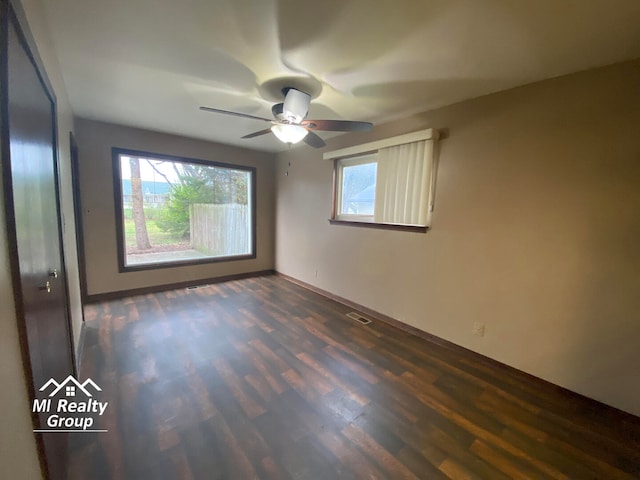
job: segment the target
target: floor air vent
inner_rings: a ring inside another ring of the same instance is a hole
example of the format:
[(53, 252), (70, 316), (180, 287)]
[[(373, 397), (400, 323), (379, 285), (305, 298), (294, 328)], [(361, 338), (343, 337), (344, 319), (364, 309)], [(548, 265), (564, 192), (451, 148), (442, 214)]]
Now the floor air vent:
[(371, 320), (367, 318), (363, 317), (363, 316), (356, 312), (350, 312), (345, 315), (348, 317), (359, 322), (360, 323), (365, 325), (371, 323)]
[(210, 285), (206, 284), (205, 285), (201, 285), (186, 287), (186, 290), (192, 290), (204, 288)]

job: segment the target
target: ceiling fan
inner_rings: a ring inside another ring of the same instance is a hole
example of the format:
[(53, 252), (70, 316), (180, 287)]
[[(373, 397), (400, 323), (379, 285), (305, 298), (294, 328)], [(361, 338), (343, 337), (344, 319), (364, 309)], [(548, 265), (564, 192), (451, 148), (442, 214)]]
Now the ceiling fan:
[(270, 119), (242, 113), (201, 106), (200, 110), (263, 121), (273, 125), (269, 128), (245, 135), (243, 139), (252, 138), (273, 132), (278, 139), (285, 143), (292, 144), (302, 141), (311, 146), (317, 148), (325, 147), (325, 143), (314, 131), (337, 131), (341, 132), (368, 131), (374, 126), (368, 122), (336, 120), (306, 120), (311, 99), (311, 95), (291, 87), (285, 87), (281, 90), (285, 97), (284, 102), (273, 105), (272, 110), (274, 119)]

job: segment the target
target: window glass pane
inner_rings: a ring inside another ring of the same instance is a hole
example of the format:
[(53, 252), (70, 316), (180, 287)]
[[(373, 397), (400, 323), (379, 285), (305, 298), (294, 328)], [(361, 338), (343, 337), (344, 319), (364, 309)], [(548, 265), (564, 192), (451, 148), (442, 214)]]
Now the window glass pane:
[(344, 166), (342, 172), (342, 183), (341, 214), (354, 215), (373, 215), (374, 213), (377, 164), (374, 162), (350, 166)]
[(120, 163), (125, 261), (125, 266), (204, 260), (252, 254), (251, 172), (241, 169), (151, 158), (141, 158), (120, 154)]

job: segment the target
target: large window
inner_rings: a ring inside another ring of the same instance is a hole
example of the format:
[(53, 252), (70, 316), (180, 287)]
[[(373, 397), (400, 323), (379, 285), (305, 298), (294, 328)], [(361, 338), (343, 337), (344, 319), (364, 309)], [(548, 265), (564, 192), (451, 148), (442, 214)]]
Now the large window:
[(430, 129), (362, 145), (325, 153), (324, 158), (334, 160), (334, 199), (331, 223), (369, 226), (384, 228), (416, 229), (424, 232), (429, 225), (433, 204), (434, 164), (434, 141), (437, 137), (437, 133)]
[(117, 228), (120, 270), (130, 270), (255, 257), (255, 168), (209, 162), (114, 148), (113, 153), (117, 219)]

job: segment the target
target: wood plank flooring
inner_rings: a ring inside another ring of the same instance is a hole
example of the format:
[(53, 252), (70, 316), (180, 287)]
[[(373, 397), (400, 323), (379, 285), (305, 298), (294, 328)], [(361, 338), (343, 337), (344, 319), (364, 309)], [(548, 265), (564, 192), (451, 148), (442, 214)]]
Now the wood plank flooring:
[(88, 305), (86, 309), (86, 332), (80, 377), (94, 379), (104, 390), (95, 396), (110, 405), (94, 427), (108, 429), (108, 433), (71, 434), (70, 479), (362, 479), (640, 479), (640, 420), (507, 369), (461, 349), (418, 338), (379, 321), (364, 326), (344, 315), (352, 310), (274, 275)]

